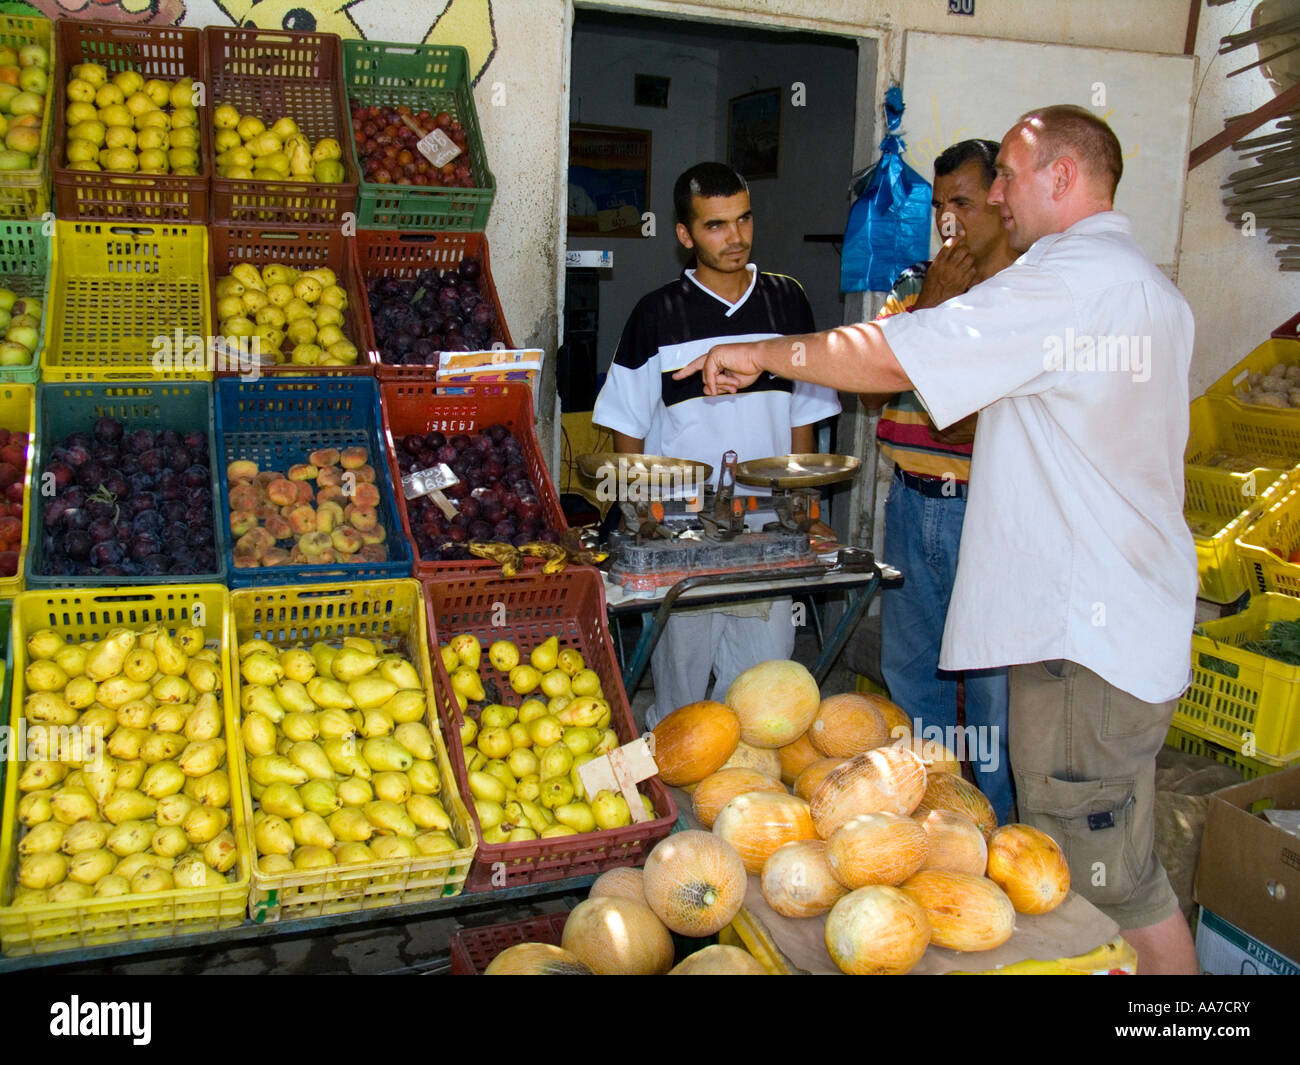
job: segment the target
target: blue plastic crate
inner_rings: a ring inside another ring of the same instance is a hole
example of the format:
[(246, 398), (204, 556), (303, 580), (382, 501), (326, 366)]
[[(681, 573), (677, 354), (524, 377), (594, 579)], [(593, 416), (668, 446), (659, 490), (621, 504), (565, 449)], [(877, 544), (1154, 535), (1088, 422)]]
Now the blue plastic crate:
[[(220, 512), (218, 440), (214, 430), (212, 385), (206, 381), (158, 382), (144, 381), (50, 382), (37, 384), (35, 445), (30, 506), (24, 516), (28, 530), (25, 588), (29, 590), (60, 588), (98, 589), (138, 585), (221, 583), (225, 581), (230, 547), (223, 532), (229, 523)], [(216, 566), (214, 571), (179, 574), (124, 576), (64, 576), (45, 573), (44, 526), (44, 496), (38, 488), (53, 445), (75, 431), (91, 431), (97, 417), (114, 416), (123, 422), (128, 432), (137, 429), (170, 429), (184, 433), (199, 427), (207, 432)]]
[(310, 452), (324, 447), (342, 448), (364, 444), (369, 451), (381, 497), (377, 515), (386, 532), (387, 561), (235, 568), (232, 538), (228, 537), (225, 559), (228, 585), (233, 588), (286, 584), (392, 579), (412, 576), (413, 554), (401, 526), (380, 432), (379, 392), (375, 380), (361, 377), (329, 379), (279, 376), (250, 381), (234, 378), (218, 380), (215, 395), (215, 411), (220, 467), (220, 503), (222, 520), (229, 524), (229, 483), (225, 473), (231, 461), (252, 460), (262, 469), (286, 470), (293, 465), (307, 462)]

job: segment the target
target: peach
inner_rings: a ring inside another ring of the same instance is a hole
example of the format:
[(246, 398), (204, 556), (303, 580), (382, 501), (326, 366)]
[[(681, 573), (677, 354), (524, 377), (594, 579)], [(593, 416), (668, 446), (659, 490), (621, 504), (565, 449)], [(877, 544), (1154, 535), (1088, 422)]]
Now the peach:
[(251, 532), (243, 535), (235, 542), (233, 554), (237, 557), (246, 556), (255, 559), (260, 559), (263, 549), (261, 542)]
[(265, 519), (265, 527), (268, 533), (276, 540), (291, 539), (294, 535), (294, 531), (290, 523), (287, 519), (277, 513)]
[(305, 564), (307, 561), (307, 557), (296, 543), (289, 552), (288, 557), (289, 564)]
[(260, 475), (256, 463), (248, 460), (237, 460), (229, 463), (227, 467), (227, 477), (230, 482), (252, 480)]
[(368, 463), (368, 450), (360, 445), (344, 449), (340, 455), (339, 462), (345, 470), (356, 470)]
[(275, 545), (275, 539), (272, 535), (265, 527), (259, 526), (248, 533), (247, 535), (254, 538), (260, 545), (263, 550)]
[(256, 476), (254, 480), (264, 488), (272, 482), (281, 479), (281, 475), (274, 471), (261, 471)]
[(319, 468), (316, 481), (318, 488), (324, 488), (338, 486), (342, 484), (342, 472), (337, 466), (329, 465)]
[(339, 462), (340, 456), (338, 449), (332, 448), (324, 448), (313, 451), (309, 456), (308, 460), (311, 464), (319, 468), (334, 465)]
[(268, 484), (267, 489), (268, 498), (272, 502), (282, 506), (296, 502), (298, 498), (297, 486), (294, 482), (281, 478)]
[(230, 532), (237, 537), (241, 537), (257, 526), (258, 520), (257, 514), (247, 511), (236, 511), (230, 515)]
[(297, 545), (305, 555), (314, 556), (324, 551), (332, 548), (332, 542), (329, 534), (313, 531), (300, 536)]
[(337, 502), (328, 501), (319, 505), (317, 509), (317, 531), (330, 532), (344, 523), (343, 510)]
[(273, 547), (264, 551), (262, 555), (261, 562), (262, 566), (274, 566), (283, 565), (290, 561), (290, 553), (283, 548)]
[(354, 503), (348, 505), (344, 513), (345, 520), (354, 528), (360, 531), (372, 530), (378, 523), (377, 512), (374, 508), (360, 507)]
[(386, 540), (386, 529), (381, 525), (376, 525), (374, 529), (361, 531), (363, 542), (368, 545), (374, 545), (383, 544)]
[(265, 521), (272, 517), (279, 517), (281, 508), (267, 502), (263, 502), (257, 507), (256, 512), (257, 516), (260, 520)]
[(347, 526), (341, 526), (333, 531), (331, 538), (333, 546), (338, 552), (349, 555), (356, 553), (363, 545), (361, 534), (354, 529)]
[(369, 544), (362, 547), (358, 557), (361, 561), (370, 562), (385, 562), (388, 558), (386, 549), (383, 545), (375, 544)]
[(373, 466), (366, 464), (354, 470), (356, 483), (374, 483), (376, 479), (376, 472)]
[(361, 509), (377, 507), (381, 498), (378, 487), (373, 484), (361, 483), (353, 486), (354, 490), (352, 494), (352, 505)]
[(340, 485), (332, 485), (321, 489), (317, 492), (316, 501), (318, 505), (328, 502), (346, 499)]
[(305, 534), (315, 532), (317, 528), (316, 510), (308, 505), (297, 505), (288, 516), (288, 522), (295, 534)]
[(287, 475), (289, 480), (294, 481), (308, 481), (313, 480), (317, 477), (318, 469), (314, 465), (308, 464), (297, 464), (290, 467)]
[(256, 512), (259, 502), (257, 490), (250, 482), (240, 482), (231, 486), (229, 493), (230, 507), (232, 511), (241, 511)]
[(236, 568), (252, 568), (258, 566), (260, 562), (259, 558), (255, 555), (245, 555), (235, 552), (233, 556), (233, 563)]
[(297, 501), (301, 503), (312, 503), (314, 496), (314, 490), (311, 481), (304, 480), (294, 482), (297, 488)]

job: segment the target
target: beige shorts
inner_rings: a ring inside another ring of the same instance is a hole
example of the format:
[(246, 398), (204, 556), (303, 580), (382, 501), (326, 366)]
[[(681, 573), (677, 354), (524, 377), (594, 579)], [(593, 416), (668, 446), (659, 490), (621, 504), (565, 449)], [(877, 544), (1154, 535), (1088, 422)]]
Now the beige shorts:
[(1080, 664), (1060, 661), (1013, 666), (1009, 672), (1010, 696), (1008, 738), (1020, 820), (1052, 835), (1063, 847), (1070, 867), (1072, 887), (1125, 929), (1147, 927), (1168, 918), (1178, 909), (1177, 899), (1154, 849), (1156, 755), (1164, 741), (1177, 701), (1160, 704), (1146, 703), (1114, 687)]

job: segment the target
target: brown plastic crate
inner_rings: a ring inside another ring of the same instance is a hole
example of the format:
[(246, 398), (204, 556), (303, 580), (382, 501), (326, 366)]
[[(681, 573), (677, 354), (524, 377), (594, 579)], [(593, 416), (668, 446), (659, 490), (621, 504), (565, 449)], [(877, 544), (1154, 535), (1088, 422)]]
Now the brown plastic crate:
[[(336, 34), (211, 27), (204, 31), (210, 108), (231, 103), (241, 114), (259, 117), (269, 126), (280, 117), (291, 117), (313, 144), (323, 138), (335, 138), (341, 146), (344, 181), (335, 185), (303, 180), (267, 181), (222, 178), (212, 173), (213, 221), (332, 226), (342, 225), (347, 214), (355, 214), (358, 176), (347, 148), (349, 120), (344, 102), (341, 77), (342, 59), (340, 38)], [(215, 160), (212, 125), (205, 126), (209, 157)]]
[[(326, 266), (334, 270), (348, 297), (348, 306), (344, 313), (344, 333), (358, 348), (358, 364), (344, 367), (308, 366), (289, 364), (259, 367), (259, 374), (316, 377), (359, 375), (374, 376), (373, 343), (368, 331), (364, 289), (361, 284), (351, 241), (347, 240), (339, 227), (294, 227), (287, 229), (247, 224), (215, 223), (209, 227), (210, 267), (214, 332), (218, 332), (216, 284), (239, 263), (251, 263), (259, 269), (272, 263), (282, 263), (304, 271)], [(239, 370), (217, 370), (217, 377), (236, 376)]]
[(71, 67), (83, 62), (100, 62), (112, 73), (131, 68), (145, 77), (173, 81), (186, 76), (205, 84), (207, 71), (200, 29), (172, 26), (141, 26), (60, 18), (55, 24), (55, 113), (54, 142), (50, 151), (56, 214), (69, 220), (129, 220), (207, 224), (212, 171), (209, 107), (199, 107), (200, 145), (200, 173), (195, 176), (165, 175), (132, 175), (71, 170), (63, 164), (66, 141), (64, 90)]
[(1300, 338), (1300, 313), (1297, 313), (1281, 325), (1272, 331), (1272, 337), (1279, 339), (1287, 339), (1294, 340)]
[[(451, 386), (453, 393), (427, 378), (420, 380), (379, 381), (386, 458), (404, 532), (415, 554), (415, 576), (468, 572), (486, 574), (499, 569), (499, 564), (490, 560), (437, 561), (421, 559), (407, 511), (396, 454), (401, 438), (411, 434), (424, 434), (437, 430), (449, 435), (474, 432), (483, 427), (499, 423), (505, 425), (519, 440), (528, 476), (533, 481), (546, 523), (561, 532), (568, 528), (555, 486), (545, 465), (535, 431), (531, 390), (525, 385), (511, 383), (499, 385)], [(525, 559), (525, 568), (541, 568), (543, 560)]]
[[(497, 324), (493, 339), (509, 349), (514, 347), (495, 285), (492, 280), (488, 244), (485, 234), (474, 232), (420, 232), (360, 229), (356, 237), (357, 261), (363, 283), (377, 277), (411, 278), (423, 270), (434, 268), (444, 270), (458, 265), (462, 258), (474, 258), (481, 266), (480, 292), (490, 301), (497, 314)], [(401, 366), (384, 363), (376, 345), (374, 361), (377, 375), (381, 381), (399, 380), (426, 381), (436, 372), (436, 366)], [(367, 325), (371, 338), (375, 341), (375, 333), (367, 299), (366, 307)]]
[(524, 943), (543, 943), (559, 947), (568, 915), (568, 911), (533, 917), (511, 922), (477, 928), (460, 929), (450, 937), (450, 975), (481, 975), (494, 958), (509, 947)]
[[(571, 567), (556, 575), (529, 574), (510, 578), (419, 578), (425, 592), (438, 713), (460, 786), (481, 840), (481, 828), (468, 787), (468, 776), (459, 736), (463, 718), (453, 697), (438, 645), (458, 633), (474, 633), (485, 646), (498, 639), (510, 639), (522, 648), (532, 648), (554, 634), (562, 647), (577, 647), (588, 667), (596, 672), (611, 708), (611, 725), (623, 744), (638, 737), (608, 632), (604, 591), (600, 572), (592, 567)], [(598, 874), (616, 867), (642, 864), (655, 844), (671, 832), (678, 815), (673, 799), (658, 775), (639, 785), (652, 802), (656, 815), (652, 821), (584, 834), (503, 844), (480, 843), (467, 883), (467, 891), (478, 892)], [(506, 675), (497, 673), (492, 678), (509, 691)], [(485, 654), (481, 671), (492, 671)]]

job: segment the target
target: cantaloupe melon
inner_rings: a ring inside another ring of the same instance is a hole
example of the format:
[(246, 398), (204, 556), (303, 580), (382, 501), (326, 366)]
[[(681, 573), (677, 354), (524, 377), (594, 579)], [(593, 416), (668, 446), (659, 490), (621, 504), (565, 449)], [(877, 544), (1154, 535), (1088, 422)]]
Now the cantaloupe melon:
[(775, 780), (779, 780), (781, 775), (780, 752), (776, 749), (753, 747), (742, 740), (737, 745), (732, 755), (721, 768), (725, 769), (736, 768), (748, 768), (761, 773)]
[(711, 829), (718, 812), (735, 797), (751, 791), (766, 791), (786, 793), (784, 786), (779, 782), (755, 770), (746, 768), (732, 768), (719, 770), (696, 785), (692, 793), (692, 807), (697, 821), (706, 829)]
[(827, 757), (852, 757), (888, 743), (890, 739), (888, 727), (883, 716), (866, 696), (855, 693), (845, 693), (827, 697), (821, 701), (818, 712), (806, 734), (814, 747)]
[(521, 943), (507, 948), (496, 956), (484, 971), (484, 975), (595, 975), (592, 969), (574, 955), (558, 946), (540, 943)]
[(1017, 823), (1001, 826), (992, 833), (988, 843), (987, 875), (1006, 892), (1017, 912), (1028, 914), (1042, 914), (1051, 911), (1065, 899), (1070, 889), (1070, 870), (1062, 848), (1051, 836), (1031, 826)]
[(904, 738), (910, 739), (913, 733), (914, 725), (912, 718), (904, 709), (884, 696), (874, 693), (863, 693), (885, 720), (891, 743)]
[(745, 866), (736, 850), (719, 836), (707, 831), (688, 830), (669, 835), (655, 846), (645, 861), (643, 883), (647, 903), (661, 921), (672, 931), (686, 936), (701, 937), (715, 934), (734, 918), (743, 904), (747, 882)]
[(860, 814), (843, 823), (827, 840), (827, 857), (835, 877), (850, 890), (874, 884), (897, 886), (917, 872), (924, 862), (928, 847), (928, 840), (924, 828), (911, 818), (888, 813)]
[(729, 945), (713, 944), (691, 954), (671, 970), (667, 975), (769, 975), (758, 960), (741, 948)]
[(688, 704), (667, 715), (654, 729), (654, 757), (662, 779), (671, 786), (682, 786), (696, 783), (717, 770), (730, 758), (740, 738), (740, 721), (734, 712), (722, 703), (705, 700)]
[(923, 796), (912, 813), (920, 820), (933, 809), (945, 809), (966, 817), (978, 826), (987, 841), (997, 824), (992, 804), (977, 787), (957, 775), (949, 773), (933, 773), (928, 776)]
[(1010, 900), (998, 885), (985, 877), (941, 870), (922, 870), (903, 883), (902, 890), (914, 898), (926, 911), (932, 930), (931, 941), (938, 946), (963, 951), (979, 951), (992, 949), (1005, 943), (1014, 932), (1015, 911)]
[(918, 757), (905, 747), (881, 747), (858, 756), (829, 773), (809, 803), (819, 835), (826, 840), (844, 822), (859, 814), (886, 812), (908, 817), (916, 807), (926, 789), (926, 772)]
[(739, 854), (748, 873), (759, 874), (768, 857), (779, 847), (788, 842), (818, 837), (807, 802), (795, 796), (759, 791), (741, 795), (731, 800), (718, 814), (711, 830), (732, 845)]
[(589, 889), (589, 897), (601, 897), (606, 896), (628, 898), (643, 904), (647, 904), (643, 888), (643, 873), (641, 868), (628, 866), (609, 870), (597, 877)]
[(788, 786), (792, 786), (799, 773), (813, 762), (821, 759), (824, 755), (814, 747), (806, 732), (792, 743), (778, 749), (781, 767), (781, 781)]
[(830, 773), (839, 767), (848, 763), (849, 759), (837, 757), (822, 758), (806, 767), (795, 781), (793, 792), (811, 803), (812, 798)]
[(941, 869), (983, 876), (988, 862), (988, 847), (980, 830), (969, 818), (948, 810), (931, 810), (919, 819), (929, 838), (929, 848), (922, 869)]
[(670, 932), (648, 906), (627, 898), (615, 897), (587, 898), (577, 905), (569, 915), (563, 931), (561, 946), (600, 975), (663, 975), (673, 965), (674, 949)]
[(815, 917), (827, 912), (848, 890), (835, 876), (828, 859), (826, 842), (818, 839), (786, 843), (771, 854), (763, 867), (760, 886), (764, 898), (773, 909), (784, 916), (794, 918)]
[(775, 749), (792, 743), (810, 727), (820, 704), (820, 695), (816, 681), (805, 667), (791, 660), (769, 660), (744, 671), (733, 681), (726, 694), (725, 703), (736, 712), (741, 724), (741, 739), (752, 746)]
[(915, 900), (898, 888), (874, 885), (853, 890), (835, 903), (826, 920), (825, 942), (832, 959), (843, 972), (855, 975), (900, 975), (908, 972), (920, 961), (931, 939), (931, 929), (925, 909)]

